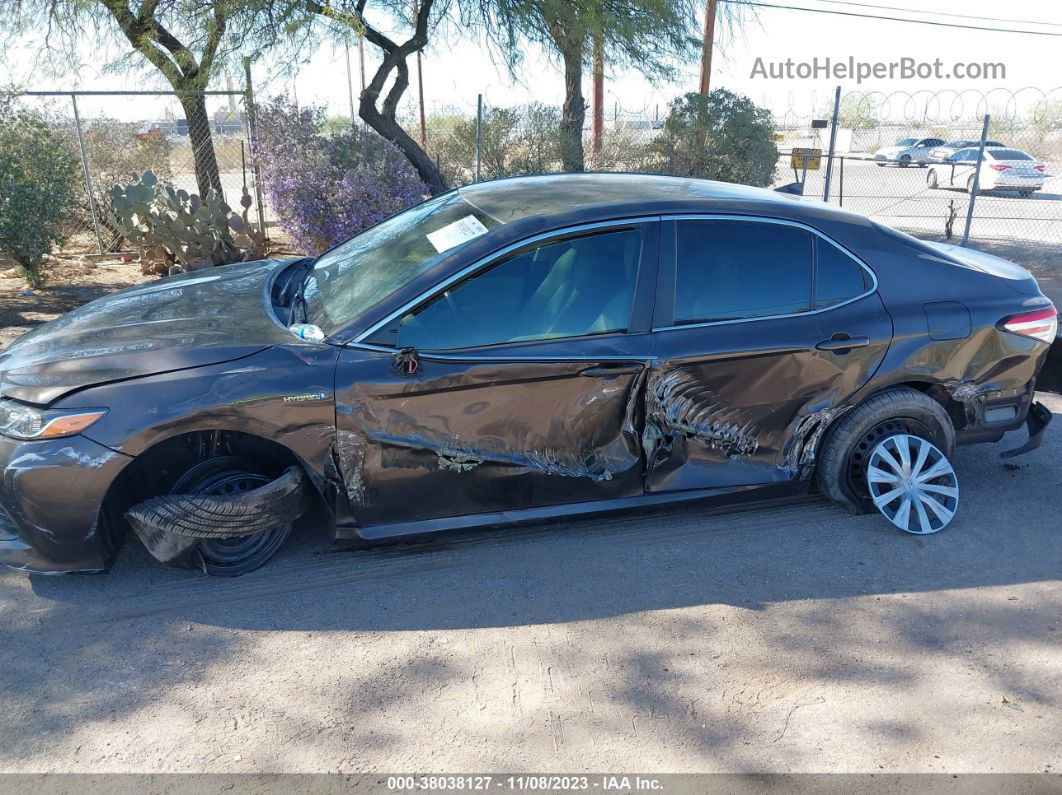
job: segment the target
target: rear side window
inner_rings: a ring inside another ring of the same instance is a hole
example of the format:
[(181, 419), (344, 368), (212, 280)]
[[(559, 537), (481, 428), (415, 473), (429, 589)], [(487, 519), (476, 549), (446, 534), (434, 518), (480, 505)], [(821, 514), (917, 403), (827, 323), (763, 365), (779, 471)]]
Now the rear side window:
[(852, 258), (836, 246), (823, 239), (817, 239), (816, 246), (815, 308), (821, 308), (841, 303), (856, 297), (867, 291), (870, 287), (869, 277), (864, 269)]
[(813, 235), (800, 228), (778, 223), (723, 220), (688, 220), (677, 222), (677, 260), (675, 310), (675, 324), (682, 324), (731, 320), (798, 313), (811, 309), (812, 291)]

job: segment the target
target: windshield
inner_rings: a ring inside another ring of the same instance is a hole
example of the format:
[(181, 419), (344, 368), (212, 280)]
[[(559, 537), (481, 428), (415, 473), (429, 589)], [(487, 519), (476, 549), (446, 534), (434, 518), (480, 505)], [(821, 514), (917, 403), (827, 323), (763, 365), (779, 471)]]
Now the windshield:
[(308, 275), (304, 290), (308, 322), (318, 326), (327, 334), (332, 334), (406, 283), (429, 270), (444, 257), (498, 225), (499, 221), (478, 209), (455, 191), (432, 199), (397, 214), (321, 255)]
[(1020, 150), (1008, 149), (995, 149), (987, 152), (988, 156), (996, 160), (1033, 160), (1028, 154)]

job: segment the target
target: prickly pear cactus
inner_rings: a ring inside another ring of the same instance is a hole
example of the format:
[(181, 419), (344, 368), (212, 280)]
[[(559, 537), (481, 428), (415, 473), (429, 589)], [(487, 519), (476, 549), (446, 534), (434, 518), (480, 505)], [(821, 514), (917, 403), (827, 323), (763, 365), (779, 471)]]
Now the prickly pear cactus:
[(152, 171), (147, 171), (130, 185), (115, 185), (109, 192), (110, 205), (108, 221), (139, 249), (144, 272), (164, 274), (194, 270), (203, 267), (256, 259), (263, 255), (264, 243), (262, 235), (246, 220), (251, 198), (245, 189), (240, 201), (244, 208), (242, 216), (233, 211), (215, 191), (211, 190), (203, 197), (159, 183)]

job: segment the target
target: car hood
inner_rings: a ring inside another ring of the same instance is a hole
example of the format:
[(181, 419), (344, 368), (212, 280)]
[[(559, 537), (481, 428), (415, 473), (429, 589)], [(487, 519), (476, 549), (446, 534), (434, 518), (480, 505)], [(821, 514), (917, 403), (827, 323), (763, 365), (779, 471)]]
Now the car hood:
[(96, 300), (27, 333), (0, 352), (0, 396), (43, 405), (69, 393), (93, 385), (232, 360), (295, 338), (271, 315), (265, 291), (271, 275), (285, 260), (267, 260), (209, 269), (133, 287)]
[(893, 146), (882, 147), (881, 149), (877, 150), (876, 154), (882, 154), (886, 155), (891, 154), (895, 154), (906, 150), (910, 148), (905, 146), (897, 146), (893, 145)]

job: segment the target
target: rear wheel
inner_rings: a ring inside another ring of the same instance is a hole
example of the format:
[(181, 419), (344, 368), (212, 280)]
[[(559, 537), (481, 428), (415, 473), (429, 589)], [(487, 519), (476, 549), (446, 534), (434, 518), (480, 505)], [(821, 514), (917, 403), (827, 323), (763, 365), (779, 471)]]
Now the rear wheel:
[[(276, 527), (254, 534), (228, 537), (204, 538), (197, 543), (207, 574), (222, 576), (237, 576), (260, 568), (275, 554), (291, 532), (293, 522), (281, 521)], [(215, 496), (230, 496), (254, 490), (268, 484), (273, 478), (264, 473), (270, 470), (264, 463), (245, 456), (219, 456), (200, 462), (189, 469), (176, 481), (170, 494), (203, 494)]]
[(926, 440), (946, 458), (953, 454), (955, 443), (955, 432), (951, 420), (941, 405), (927, 395), (909, 387), (893, 387), (875, 395), (843, 417), (827, 434), (819, 457), (816, 478), (820, 491), (835, 501), (859, 512), (875, 510), (868, 473), (872, 456), (879, 444), (891, 437), (901, 435)]
[(975, 177), (972, 174), (967, 180), (966, 189), (968, 193), (972, 194), (974, 190)]
[(940, 450), (924, 438), (909, 434), (898, 433), (886, 437), (874, 446), (867, 461), (866, 478), (871, 499), (875, 507), (893, 524), (906, 532), (917, 534), (928, 534), (938, 532), (949, 524), (957, 509), (959, 494), (958, 481), (951, 464)]

